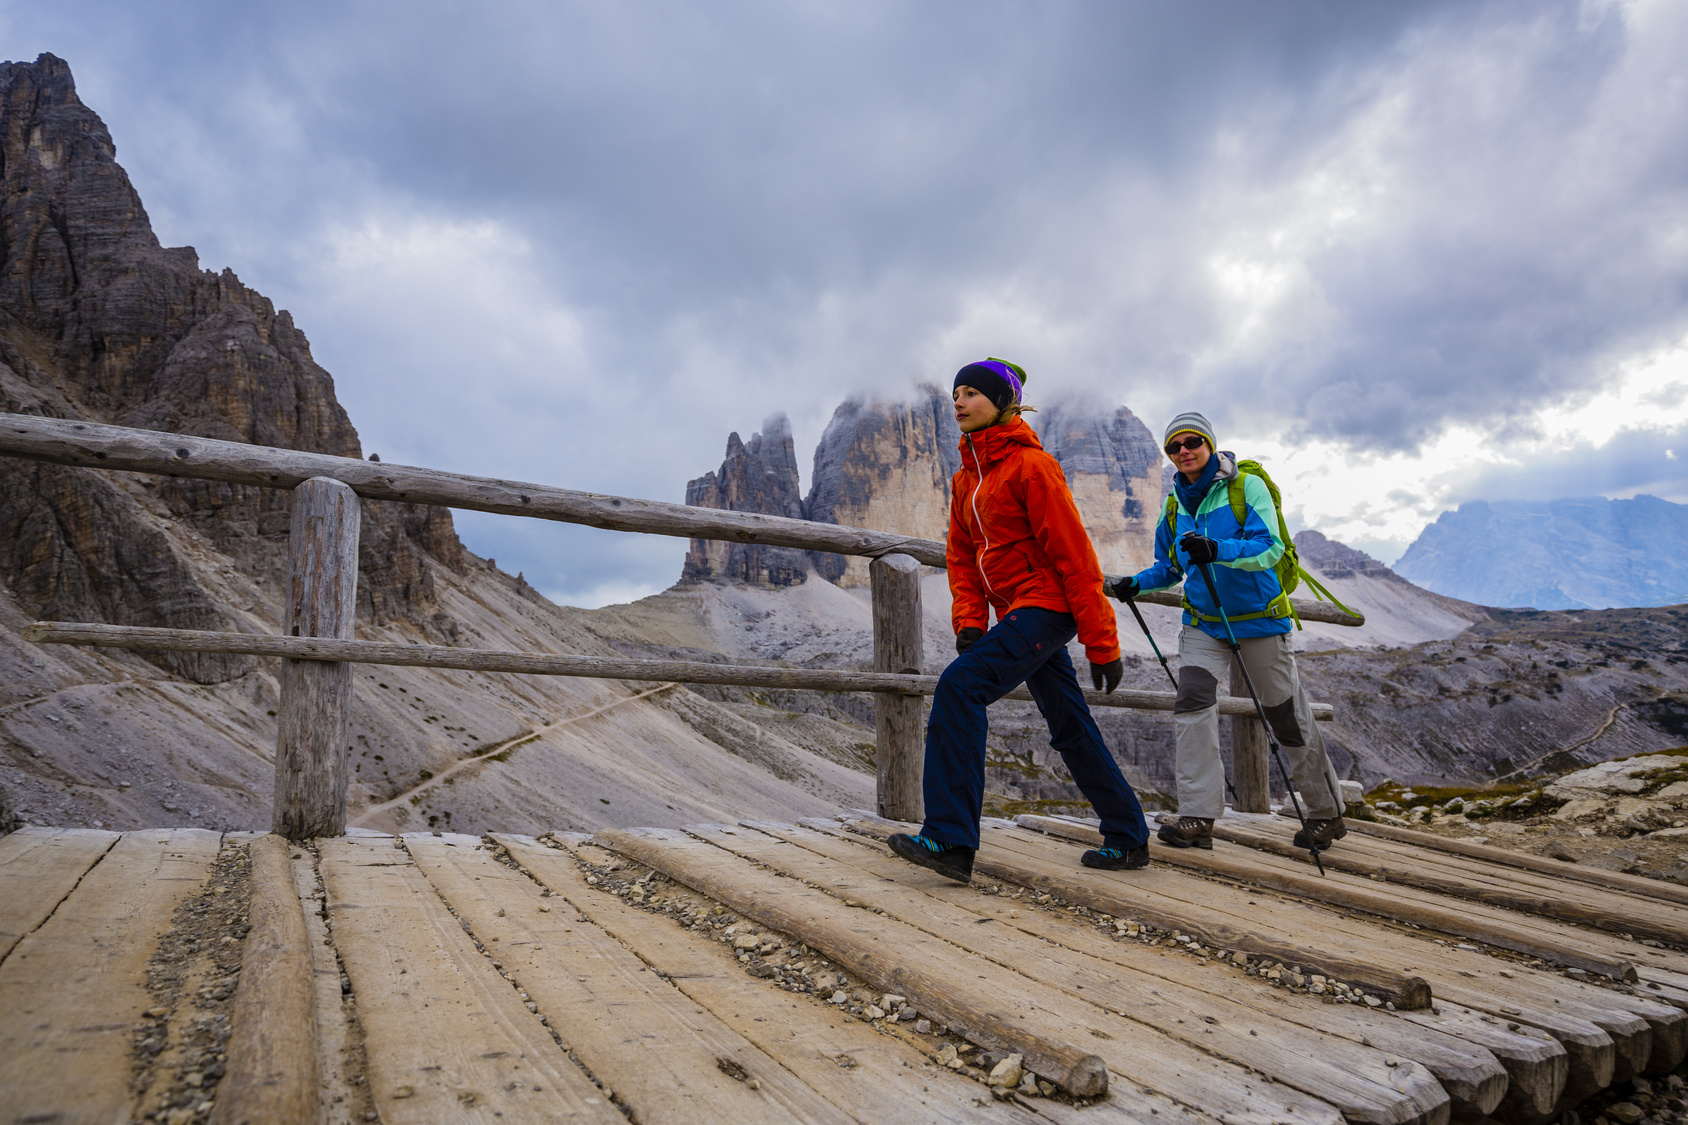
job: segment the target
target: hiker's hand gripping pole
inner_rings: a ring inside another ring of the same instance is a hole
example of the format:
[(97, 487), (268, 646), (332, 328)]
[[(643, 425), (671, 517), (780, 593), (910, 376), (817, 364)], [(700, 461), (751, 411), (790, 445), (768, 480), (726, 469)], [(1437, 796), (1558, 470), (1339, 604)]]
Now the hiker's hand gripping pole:
[(1308, 828), (1291, 775), (1285, 766), (1273, 728), (1268, 720), (1221, 601), (1210, 571), (1210, 564), (1204, 562), (1197, 565), (1224, 627), (1231, 652), (1241, 670), (1258, 718), (1265, 730), (1272, 758), (1276, 762), (1304, 835), (1309, 841), (1310, 854), (1321, 876), (1325, 875), (1320, 857), (1321, 851)]

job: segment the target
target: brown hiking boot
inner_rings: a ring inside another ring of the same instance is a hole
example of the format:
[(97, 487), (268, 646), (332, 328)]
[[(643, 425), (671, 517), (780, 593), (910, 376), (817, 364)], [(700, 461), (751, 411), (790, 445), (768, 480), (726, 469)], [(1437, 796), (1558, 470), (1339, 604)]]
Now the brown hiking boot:
[(1160, 825), (1157, 835), (1162, 842), (1174, 847), (1183, 848), (1193, 847), (1211, 850), (1213, 845), (1212, 827), (1214, 822), (1212, 818), (1180, 817), (1177, 821)]
[(1321, 850), (1329, 849), (1334, 842), (1348, 833), (1341, 817), (1332, 819), (1310, 819), (1305, 822), (1306, 827), (1295, 834), (1293, 842), (1296, 847), (1309, 849), (1316, 846)]

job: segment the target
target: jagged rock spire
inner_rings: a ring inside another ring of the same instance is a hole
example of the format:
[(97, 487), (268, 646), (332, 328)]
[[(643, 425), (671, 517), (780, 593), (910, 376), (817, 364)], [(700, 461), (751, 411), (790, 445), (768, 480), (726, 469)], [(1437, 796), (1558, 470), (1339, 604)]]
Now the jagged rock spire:
[[(747, 445), (735, 431), (728, 439), (725, 457), (719, 469), (687, 483), (686, 504), (736, 511), (804, 518), (792, 432), (786, 414), (778, 413), (765, 420), (759, 433), (753, 434)], [(775, 586), (797, 585), (807, 579), (808, 563), (804, 552), (795, 549), (709, 540), (693, 540), (684, 565), (682, 581), (728, 580)]]

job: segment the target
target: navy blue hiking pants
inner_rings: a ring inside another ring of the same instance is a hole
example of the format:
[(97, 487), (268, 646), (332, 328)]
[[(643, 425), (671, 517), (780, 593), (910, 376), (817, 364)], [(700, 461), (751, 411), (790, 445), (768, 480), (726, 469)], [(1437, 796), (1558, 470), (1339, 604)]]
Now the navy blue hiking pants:
[(936, 691), (927, 732), (923, 786), (926, 816), (923, 835), (935, 841), (978, 849), (985, 776), (987, 706), (1025, 682), (1049, 727), (1051, 744), (1100, 818), (1105, 846), (1128, 850), (1146, 845), (1148, 830), (1139, 800), (1106, 747), (1086, 703), (1065, 646), (1077, 633), (1073, 616), (1033, 607), (1013, 610), (944, 671)]

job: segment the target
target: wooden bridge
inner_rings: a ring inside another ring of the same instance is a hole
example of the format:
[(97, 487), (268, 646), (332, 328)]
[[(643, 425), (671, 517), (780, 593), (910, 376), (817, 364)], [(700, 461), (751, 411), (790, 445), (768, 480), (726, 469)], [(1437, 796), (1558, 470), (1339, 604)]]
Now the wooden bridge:
[[(1231, 697), (1239, 813), (1221, 820), (1213, 852), (1154, 849), (1155, 865), (1137, 872), (1092, 872), (1076, 862), (1097, 831), (1082, 820), (1032, 817), (988, 822), (971, 887), (891, 859), (882, 837), (920, 815), (920, 699), (936, 682), (922, 674), (919, 568), (944, 565), (942, 544), (860, 529), (665, 504), (86, 423), (0, 415), (0, 455), (294, 490), (287, 617), (280, 637), (39, 622), (26, 635), (39, 642), (244, 653), (283, 658), (273, 834), (166, 829), (121, 833), (30, 827), (0, 839), (0, 1122), (498, 1122), (1077, 1122), (1440, 1125), (1452, 1118), (1540, 1125), (1619, 1081), (1675, 1069), (1688, 1051), (1688, 892), (1669, 885), (1366, 825), (1326, 855), (1329, 878), (1314, 875), (1268, 808), (1264, 742), (1247, 702)], [(607, 830), (594, 837), (346, 833), (344, 736), (355, 662), (875, 693), (878, 807), (824, 822)], [(871, 557), (874, 671), (787, 669), (375, 644), (352, 637), (361, 501), (431, 503), (648, 533), (757, 542)], [(1093, 705), (1171, 709), (1170, 692), (1086, 693)], [(1329, 606), (1297, 602), (1303, 618), (1360, 624)]]
[(293, 844), (275, 835), (26, 828), (0, 840), (0, 1119), (9, 1122), (488, 1122), (1020, 1122), (1439, 1125), (1452, 1118), (1538, 1125), (1616, 1082), (1672, 1071), (1688, 1049), (1688, 891), (1655, 881), (1585, 870), (1576, 881), (1535, 871), (1515, 853), (1353, 833), (1330, 853), (1328, 880), (1283, 853), (1292, 826), (1281, 818), (1240, 816), (1211, 853), (1155, 848), (1155, 865), (1129, 874), (1082, 869), (1076, 854), (1097, 835), (1085, 822), (1028, 817), (987, 823), (973, 886), (962, 887), (890, 857), (880, 838), (898, 825), (863, 812), (834, 820), (524, 836), (354, 835)]

